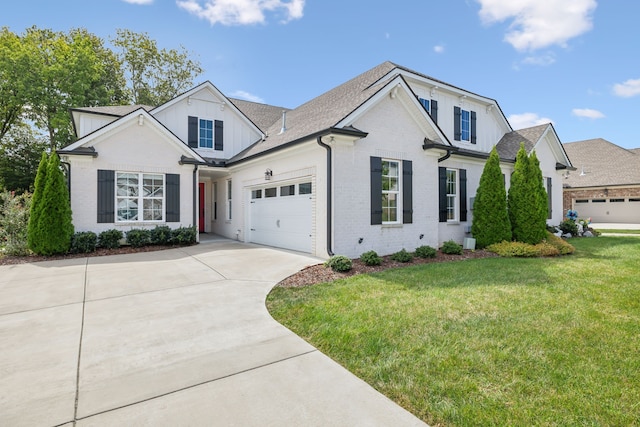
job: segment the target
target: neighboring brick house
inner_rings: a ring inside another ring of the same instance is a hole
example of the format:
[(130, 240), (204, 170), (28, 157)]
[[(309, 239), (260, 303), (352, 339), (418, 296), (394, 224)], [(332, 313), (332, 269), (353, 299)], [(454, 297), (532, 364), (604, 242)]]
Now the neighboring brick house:
[(569, 209), (576, 210), (580, 218), (591, 218), (592, 222), (617, 223), (640, 223), (640, 149), (626, 149), (600, 138), (563, 144), (576, 170), (564, 176), (563, 206), (565, 212)]
[(572, 166), (551, 123), (514, 132), (496, 101), (387, 61), (293, 109), (289, 109), (228, 98), (208, 81), (158, 107), (101, 107), (72, 109), (78, 140), (58, 152), (70, 166), (70, 184), (74, 226), (77, 231), (140, 228), (165, 224), (172, 227), (194, 225), (202, 232), (210, 232), (243, 241), (302, 251), (324, 258), (334, 253), (355, 257), (371, 249), (382, 255), (427, 244), (435, 247), (450, 239), (460, 242), (469, 235), (473, 213), (473, 202), (486, 159), (494, 145), (498, 147), (507, 187), (520, 143), (524, 142), (528, 152), (536, 150), (551, 202), (549, 224), (559, 224), (561, 215), (563, 171)]

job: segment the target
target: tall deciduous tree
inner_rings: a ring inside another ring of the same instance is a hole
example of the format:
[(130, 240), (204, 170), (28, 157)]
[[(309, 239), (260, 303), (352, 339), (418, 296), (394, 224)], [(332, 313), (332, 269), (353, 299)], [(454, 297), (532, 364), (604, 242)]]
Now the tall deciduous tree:
[(112, 41), (114, 45), (120, 49), (118, 56), (124, 68), (131, 99), (134, 104), (141, 104), (155, 106), (160, 105), (192, 87), (194, 79), (203, 72), (199, 61), (190, 59), (189, 54), (182, 46), (178, 49), (158, 49), (156, 41), (151, 39), (147, 33), (137, 33), (129, 30), (119, 29), (116, 36)]
[(485, 165), (476, 194), (473, 209), (472, 234), (476, 240), (476, 245), (480, 248), (503, 241), (510, 241), (512, 236), (511, 225), (507, 209), (507, 194), (505, 188), (504, 180), (500, 166), (499, 154), (494, 146)]
[(12, 32), (8, 28), (4, 27), (0, 30), (0, 142), (14, 124), (19, 122), (24, 106), (28, 103), (30, 86), (29, 79), (31, 68), (32, 55), (22, 42), (20, 37)]
[(31, 203), (27, 234), (27, 244), (30, 250), (36, 253), (40, 253), (44, 238), (40, 231), (39, 224), (42, 211), (44, 190), (47, 178), (48, 158), (46, 152), (42, 152), (41, 158), (36, 175), (34, 191)]
[(21, 123), (14, 125), (11, 129), (0, 142), (0, 187), (20, 193), (30, 190), (34, 183), (37, 171), (38, 163), (42, 153), (48, 145), (47, 141), (43, 138), (36, 135), (31, 127)]
[(73, 130), (68, 109), (73, 107), (121, 104), (126, 101), (126, 94), (124, 90), (124, 77), (115, 54), (103, 45), (103, 40), (84, 29), (74, 29), (66, 33), (31, 27), (21, 39), (32, 56), (29, 74), (31, 87), (27, 106), (25, 111), (36, 126), (48, 132), (51, 150), (69, 144), (73, 139)]

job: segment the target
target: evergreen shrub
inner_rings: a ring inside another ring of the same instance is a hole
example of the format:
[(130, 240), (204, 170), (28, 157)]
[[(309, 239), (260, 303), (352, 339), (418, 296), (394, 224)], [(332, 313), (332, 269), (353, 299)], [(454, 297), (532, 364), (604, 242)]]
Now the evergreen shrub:
[(412, 254), (408, 252), (403, 248), (403, 249), (391, 255), (391, 259), (398, 262), (407, 263), (412, 261), (413, 260), (413, 256)]
[(459, 244), (452, 240), (450, 240), (445, 242), (444, 241), (443, 245), (440, 250), (444, 253), (447, 254), (451, 254), (460, 255), (463, 253), (463, 249), (462, 245)]
[(370, 266), (376, 266), (381, 264), (382, 260), (382, 258), (375, 251), (371, 250), (364, 253), (360, 256), (360, 259), (365, 265)]
[(85, 232), (79, 232), (75, 233), (72, 237), (71, 242), (70, 253), (87, 253), (94, 252), (96, 248), (97, 244), (97, 235), (93, 232), (87, 231)]
[(115, 249), (120, 247), (120, 242), (123, 238), (123, 234), (122, 231), (115, 229), (111, 229), (99, 233), (98, 238), (98, 247), (108, 249)]
[(334, 271), (339, 272), (344, 272), (348, 271), (352, 269), (352, 260), (345, 256), (339, 255), (335, 255), (325, 262), (325, 265), (329, 267)]
[(432, 258), (436, 257), (437, 251), (436, 249), (432, 247), (427, 245), (424, 245), (417, 248), (416, 247), (415, 254), (416, 256), (422, 258)]

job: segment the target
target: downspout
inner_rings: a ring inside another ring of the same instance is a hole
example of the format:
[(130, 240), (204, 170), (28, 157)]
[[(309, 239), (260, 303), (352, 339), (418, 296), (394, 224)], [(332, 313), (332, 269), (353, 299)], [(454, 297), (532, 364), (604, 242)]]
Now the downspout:
[(196, 228), (197, 220), (197, 205), (198, 195), (197, 193), (198, 189), (197, 174), (198, 168), (198, 164), (194, 164), (193, 177), (193, 224)]
[(326, 199), (327, 201), (327, 224), (326, 222), (327, 233), (326, 237), (327, 241), (327, 252), (330, 258), (334, 255), (332, 248), (332, 154), (331, 147), (323, 142), (322, 141), (322, 136), (317, 136), (317, 143), (321, 146), (325, 148), (327, 152), (327, 195)]

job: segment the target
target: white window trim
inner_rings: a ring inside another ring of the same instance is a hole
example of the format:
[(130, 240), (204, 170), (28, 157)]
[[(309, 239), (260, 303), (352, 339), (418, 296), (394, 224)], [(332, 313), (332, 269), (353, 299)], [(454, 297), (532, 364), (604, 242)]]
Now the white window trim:
[[(387, 162), (392, 162), (397, 164), (398, 175), (397, 178), (397, 190), (382, 190), (380, 197), (381, 197), (385, 194), (396, 194), (396, 221), (382, 221), (382, 225), (387, 225), (402, 224), (402, 181), (403, 174), (402, 169), (402, 160), (382, 158), (382, 163)], [(384, 217), (384, 213), (385, 205), (382, 206), (383, 212), (383, 219)], [(384, 179), (385, 175), (382, 175), (382, 179)]]
[[(131, 172), (127, 171), (116, 171), (114, 183), (115, 187), (115, 223), (121, 224), (132, 223), (140, 224), (143, 223), (165, 223), (166, 207), (166, 174), (158, 173)], [(123, 220), (119, 219), (118, 212), (118, 199), (133, 199), (132, 197), (122, 196), (118, 197), (118, 174), (138, 175), (138, 219), (134, 220), (129, 219)], [(144, 179), (145, 174), (146, 175), (162, 176), (162, 217), (160, 220), (144, 220), (144, 200), (159, 200), (161, 197), (144, 197), (143, 193)]]
[[(211, 119), (206, 118), (202, 118), (198, 117), (198, 148), (206, 150), (214, 150), (215, 144), (215, 121)], [(201, 145), (202, 141), (202, 135), (201, 131), (202, 129), (201, 122), (206, 121), (211, 123), (211, 147)]]
[(230, 179), (226, 181), (226, 217), (227, 221), (231, 221), (232, 219), (232, 197), (233, 193), (232, 188), (232, 180)]
[[(458, 199), (460, 195), (460, 174), (459, 169), (449, 168), (446, 169), (447, 175), (447, 183), (446, 187), (447, 193), (447, 223), (459, 223), (459, 217), (460, 219), (459, 210), (459, 204)], [(449, 187), (449, 172), (451, 171), (455, 172), (455, 196), (451, 197), (448, 191)], [(449, 200), (452, 198), (453, 200), (453, 208), (454, 218), (449, 218)]]

